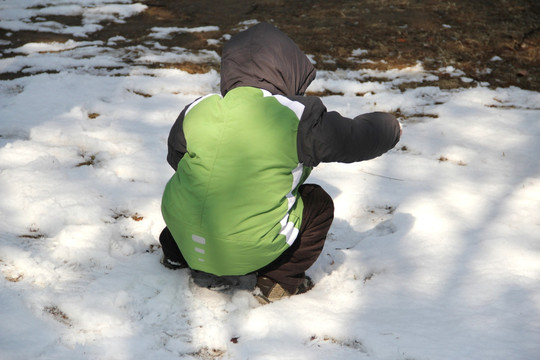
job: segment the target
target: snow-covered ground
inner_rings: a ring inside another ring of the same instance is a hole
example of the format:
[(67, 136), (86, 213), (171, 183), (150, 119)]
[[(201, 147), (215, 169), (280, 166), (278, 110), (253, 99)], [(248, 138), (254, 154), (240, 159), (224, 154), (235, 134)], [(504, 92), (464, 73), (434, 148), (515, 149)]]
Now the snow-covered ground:
[[(309, 272), (317, 286), (308, 293), (261, 307), (246, 290), (222, 294), (191, 285), (187, 270), (171, 271), (159, 264), (158, 236), (164, 224), (160, 214), (161, 191), (172, 172), (165, 160), (167, 134), (180, 109), (200, 95), (219, 90), (219, 73), (194, 74), (172, 69), (149, 69), (144, 63), (220, 60), (214, 52), (191, 53), (181, 48), (168, 49), (159, 45), (159, 37), (177, 31), (206, 31), (210, 29), (156, 28), (149, 46), (130, 46), (128, 39), (117, 36), (106, 42), (29, 43), (0, 56), (0, 72), (26, 72), (32, 75), (0, 83), (0, 359), (303, 359), (452, 360), (461, 359), (540, 360), (540, 93), (513, 88), (491, 90), (484, 83), (468, 89), (444, 90), (421, 83), (435, 81), (440, 73), (463, 77), (459, 69), (447, 68), (436, 74), (425, 71), (420, 63), (415, 67), (384, 72), (364, 71), (320, 72), (310, 91), (328, 90), (345, 95), (322, 98), (327, 107), (349, 116), (371, 111), (391, 111), (403, 114), (404, 135), (396, 148), (379, 159), (357, 164), (323, 164), (315, 169), (309, 181), (321, 184), (334, 197), (337, 215), (322, 256)], [(98, 29), (101, 20), (122, 21), (145, 7), (127, 0), (57, 1), (55, 6), (42, 7), (50, 2), (14, 0), (0, 2), (0, 27), (12, 31), (30, 29), (82, 36)], [(49, 15), (83, 15), (83, 26), (71, 27), (39, 17)], [(408, 81), (420, 86), (402, 91), (397, 87)], [(360, 49), (354, 54), (368, 59), (369, 53)]]

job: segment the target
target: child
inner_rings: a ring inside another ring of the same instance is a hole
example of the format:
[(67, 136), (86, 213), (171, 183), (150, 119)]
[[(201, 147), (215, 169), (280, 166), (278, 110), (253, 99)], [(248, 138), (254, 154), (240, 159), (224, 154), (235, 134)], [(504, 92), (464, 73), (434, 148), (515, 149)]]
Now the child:
[(262, 301), (268, 302), (307, 291), (313, 286), (305, 272), (316, 260), (320, 254), (333, 219), (333, 201), (319, 185), (304, 184), (313, 167), (322, 162), (355, 162), (378, 157), (396, 145), (401, 135), (401, 128), (395, 117), (386, 113), (368, 113), (351, 119), (334, 112), (328, 112), (319, 98), (303, 96), (307, 87), (314, 80), (316, 72), (310, 61), (289, 37), (270, 24), (260, 23), (232, 37), (224, 47), (221, 62), (221, 94), (212, 94), (202, 97), (185, 107), (172, 127), (168, 141), (168, 162), (176, 172), (165, 187), (162, 203), (162, 213), (167, 226), (159, 237), (164, 253), (163, 264), (172, 268), (189, 267), (193, 270), (220, 276), (232, 276), (256, 273)]

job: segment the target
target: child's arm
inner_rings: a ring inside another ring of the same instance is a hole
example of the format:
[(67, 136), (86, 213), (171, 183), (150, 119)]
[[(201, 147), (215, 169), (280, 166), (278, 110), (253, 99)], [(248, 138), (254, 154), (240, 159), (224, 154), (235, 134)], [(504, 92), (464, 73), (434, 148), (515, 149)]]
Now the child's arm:
[(176, 171), (179, 162), (187, 150), (186, 145), (186, 141), (185, 136), (183, 130), (183, 122), (186, 111), (189, 106), (188, 104), (182, 111), (173, 125), (170, 131), (168, 139), (168, 149), (167, 160), (171, 167)]
[(299, 159), (307, 166), (314, 166), (321, 162), (341, 162), (348, 163), (372, 159), (381, 155), (394, 147), (400, 139), (401, 131), (400, 124), (393, 115), (381, 112), (363, 114), (352, 119), (344, 117), (336, 112), (327, 112), (320, 99), (311, 97), (301, 102), (307, 105), (299, 127), (298, 142)]

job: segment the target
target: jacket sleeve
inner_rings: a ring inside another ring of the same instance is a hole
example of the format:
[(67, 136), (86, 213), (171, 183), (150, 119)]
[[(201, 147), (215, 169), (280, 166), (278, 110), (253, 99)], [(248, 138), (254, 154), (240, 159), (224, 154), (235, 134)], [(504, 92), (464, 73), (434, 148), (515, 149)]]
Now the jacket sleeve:
[(372, 159), (385, 153), (396, 145), (400, 137), (400, 125), (396, 118), (391, 114), (380, 112), (376, 112), (359, 115), (352, 119), (342, 116), (336, 112), (328, 112), (320, 99), (316, 97), (307, 97), (298, 100), (306, 106), (299, 125), (297, 146), (298, 150), (299, 160), (307, 166), (315, 166), (322, 162), (340, 162), (349, 163)]
[(169, 134), (168, 141), (168, 146), (167, 161), (172, 168), (176, 171), (179, 162), (187, 151), (185, 135), (184, 136), (183, 127), (184, 117), (189, 105), (183, 109), (183, 110), (178, 117), (172, 127)]

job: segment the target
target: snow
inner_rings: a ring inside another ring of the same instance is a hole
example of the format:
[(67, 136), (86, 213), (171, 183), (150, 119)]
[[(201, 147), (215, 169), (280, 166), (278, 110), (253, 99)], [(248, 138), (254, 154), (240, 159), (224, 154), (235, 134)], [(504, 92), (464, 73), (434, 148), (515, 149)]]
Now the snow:
[[(161, 193), (172, 172), (166, 162), (166, 139), (171, 125), (183, 107), (201, 95), (219, 91), (219, 73), (191, 74), (175, 69), (151, 69), (144, 65), (155, 61), (219, 61), (215, 52), (192, 53), (183, 48), (161, 49), (150, 46), (108, 47), (112, 42), (130, 42), (118, 36), (106, 42), (31, 43), (9, 51), (0, 60), (1, 73), (22, 71), (29, 76), (0, 81), (0, 360), (37, 359), (416, 359), (501, 359), (528, 360), (540, 358), (540, 161), (539, 93), (515, 88), (490, 89), (482, 84), (467, 89), (444, 90), (434, 86), (439, 74), (425, 71), (420, 63), (411, 68), (378, 72), (372, 70), (321, 72), (309, 90), (342, 94), (322, 98), (327, 107), (350, 117), (368, 111), (400, 111), (404, 132), (400, 144), (381, 158), (357, 164), (321, 164), (308, 180), (322, 185), (334, 197), (336, 217), (322, 255), (309, 272), (317, 285), (310, 292), (261, 307), (246, 290), (223, 294), (193, 286), (186, 270), (171, 271), (159, 264), (158, 236), (164, 224), (160, 214)], [(34, 16), (82, 14), (87, 21), (83, 28), (60, 26), (57, 31), (70, 34), (89, 33), (105, 17), (122, 21), (142, 6), (128, 1), (57, 1), (54, 6), (38, 7), (49, 2), (19, 0), (0, 3), (0, 27), (14, 31), (21, 29), (50, 30), (48, 22), (31, 21)], [(402, 91), (398, 87), (402, 82), (417, 83), (418, 87)], [(440, 72), (463, 76), (461, 70), (447, 67)]]
[(370, 51), (363, 49), (356, 49), (352, 51), (351, 55), (354, 56), (361, 56), (365, 55)]
[(193, 28), (177, 27), (165, 27), (167, 28), (160, 27), (156, 27), (152, 28), (152, 32), (150, 36), (157, 39), (163, 39), (168, 38), (170, 34), (177, 33), (186, 33), (203, 32), (218, 31), (220, 27), (214, 26), (204, 26), (200, 27)]
[[(12, 0), (10, 1), (4, 1), (0, 6), (2, 13), (2, 21), (0, 24), (0, 28), (13, 31), (20, 31), (24, 30), (33, 31), (40, 31), (67, 34), (75, 36), (85, 37), (90, 33), (100, 30), (103, 27), (99, 23), (103, 21), (124, 22), (124, 19), (146, 10), (147, 6), (139, 3), (131, 4), (131, 0), (116, 0), (112, 1), (100, 0), (91, 1), (87, 0), (56, 0), (53, 5), (47, 0)], [(67, 26), (55, 21), (47, 21), (46, 17), (53, 15), (82, 16), (81, 26)]]

